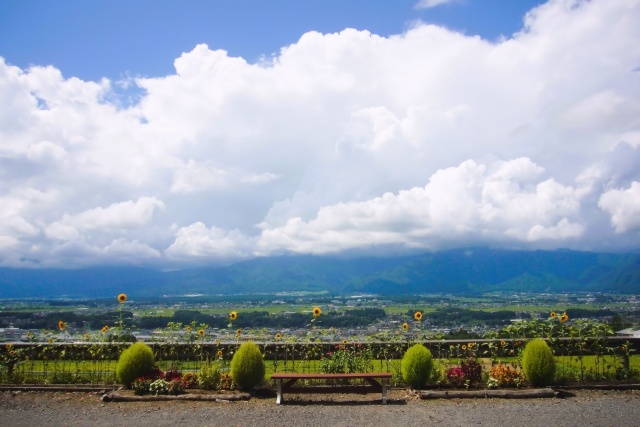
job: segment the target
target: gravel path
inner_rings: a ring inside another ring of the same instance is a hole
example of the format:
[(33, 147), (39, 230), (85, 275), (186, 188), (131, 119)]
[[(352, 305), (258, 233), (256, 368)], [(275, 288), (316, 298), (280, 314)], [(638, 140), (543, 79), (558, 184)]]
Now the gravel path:
[(640, 393), (636, 391), (574, 391), (574, 396), (561, 399), (529, 399), (523, 400), (479, 399), (421, 400), (404, 390), (392, 390), (389, 395), (390, 405), (381, 405), (375, 395), (295, 395), (285, 405), (277, 406), (273, 395), (257, 396), (245, 402), (159, 402), (103, 403), (100, 395), (90, 393), (0, 392), (0, 425), (7, 427), (14, 426), (157, 426), (277, 426), (394, 426), (398, 427), (415, 425), (468, 426), (480, 425), (489, 426), (529, 427), (572, 426), (640, 426)]

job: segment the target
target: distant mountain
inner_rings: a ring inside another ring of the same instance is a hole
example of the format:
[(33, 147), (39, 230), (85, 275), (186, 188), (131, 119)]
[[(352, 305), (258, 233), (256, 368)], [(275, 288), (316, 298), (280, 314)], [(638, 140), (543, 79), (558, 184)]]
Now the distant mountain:
[(290, 291), (328, 291), (335, 294), (354, 293), (373, 293), (385, 295), (421, 293), (455, 293), (484, 292), (498, 290), (520, 292), (610, 291), (634, 294), (640, 293), (640, 254), (605, 254), (562, 250), (558, 251), (515, 251), (478, 248), (391, 258), (376, 258), (372, 257), (351, 259), (311, 256), (289, 256), (253, 259), (228, 266), (189, 269), (167, 272), (131, 267), (105, 267), (76, 270), (48, 269), (0, 269), (0, 298), (44, 297), (48, 298), (75, 297), (111, 297), (121, 292), (134, 296), (158, 296), (162, 295), (267, 293)]

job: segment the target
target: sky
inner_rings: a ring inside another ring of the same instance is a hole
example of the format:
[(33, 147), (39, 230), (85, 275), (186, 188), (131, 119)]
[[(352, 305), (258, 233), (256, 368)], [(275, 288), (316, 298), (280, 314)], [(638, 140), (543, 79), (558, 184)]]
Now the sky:
[(381, 256), (482, 246), (512, 249), (567, 249), (606, 252), (640, 251), (640, 50), (640, 0), (565, 0), (504, 2), (496, 0), (210, 1), (0, 1), (0, 266), (77, 268), (98, 265), (137, 265), (164, 269), (228, 263), (257, 257), (289, 254)]

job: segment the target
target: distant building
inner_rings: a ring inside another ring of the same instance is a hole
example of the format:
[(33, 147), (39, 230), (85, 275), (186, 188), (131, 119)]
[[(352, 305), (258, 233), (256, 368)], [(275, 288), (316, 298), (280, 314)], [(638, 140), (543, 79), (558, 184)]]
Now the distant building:
[(630, 328), (628, 328), (616, 332), (617, 337), (618, 336), (627, 337), (640, 337), (640, 330), (634, 330)]
[(11, 341), (18, 340), (21, 338), (22, 334), (22, 330), (19, 328), (17, 328), (12, 325), (8, 326), (10, 327), (4, 328), (0, 328), (0, 340), (7, 341)]

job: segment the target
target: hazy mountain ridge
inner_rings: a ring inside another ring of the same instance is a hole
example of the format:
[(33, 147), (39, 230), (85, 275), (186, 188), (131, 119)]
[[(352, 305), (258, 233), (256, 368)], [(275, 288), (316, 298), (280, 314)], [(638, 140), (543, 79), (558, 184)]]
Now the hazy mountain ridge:
[(46, 269), (41, 270), (0, 268), (0, 298), (48, 297), (108, 297), (124, 292), (134, 296), (181, 295), (192, 293), (217, 294), (230, 294), (328, 290), (332, 293), (364, 292), (382, 294), (424, 293), (443, 292), (451, 293), (480, 292), (496, 290), (538, 292), (595, 291), (615, 291), (625, 293), (640, 293), (640, 254), (605, 254), (569, 251), (518, 251), (479, 249), (466, 249), (393, 258), (379, 258), (367, 257), (352, 259), (306, 256), (290, 256), (254, 259), (223, 267), (207, 267), (168, 272), (132, 267), (103, 267), (78, 270)]

